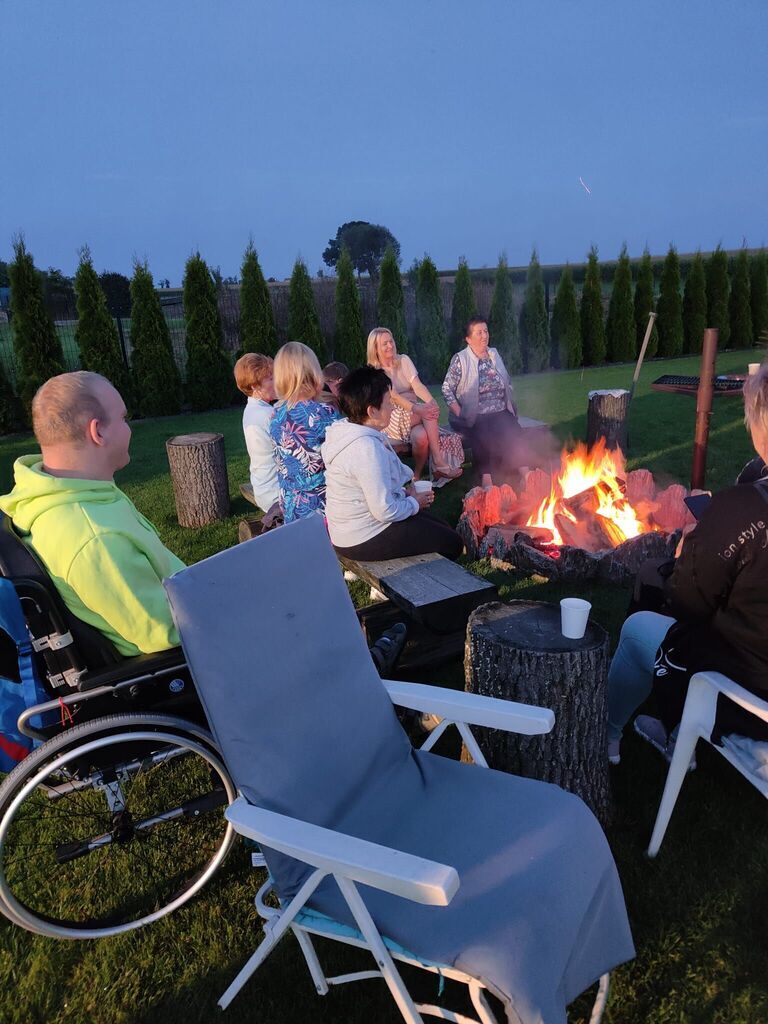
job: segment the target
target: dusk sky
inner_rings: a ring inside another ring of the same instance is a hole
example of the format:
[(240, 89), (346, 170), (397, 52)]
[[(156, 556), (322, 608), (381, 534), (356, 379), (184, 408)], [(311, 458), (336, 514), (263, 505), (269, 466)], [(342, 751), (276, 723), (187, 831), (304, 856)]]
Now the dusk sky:
[(428, 251), (439, 267), (454, 267), (462, 254), (473, 267), (494, 266), (502, 249), (512, 265), (526, 263), (535, 244), (543, 263), (580, 262), (593, 242), (604, 259), (614, 259), (625, 240), (632, 255), (664, 252), (672, 241), (680, 251), (768, 244), (768, 1), (682, 0), (385, 0), (263, 0), (116, 2), (112, 0), (0, 0), (0, 259), (10, 260), (12, 234), (22, 230), (38, 265), (74, 273), (79, 246), (89, 243), (97, 269), (130, 273), (133, 257), (147, 258), (154, 276), (180, 283), (185, 260), (195, 248), (225, 275), (237, 274), (248, 237), (252, 233), (266, 275), (286, 277), (299, 253), (315, 274), (326, 243), (343, 221), (358, 219), (385, 224), (401, 242), (404, 268)]

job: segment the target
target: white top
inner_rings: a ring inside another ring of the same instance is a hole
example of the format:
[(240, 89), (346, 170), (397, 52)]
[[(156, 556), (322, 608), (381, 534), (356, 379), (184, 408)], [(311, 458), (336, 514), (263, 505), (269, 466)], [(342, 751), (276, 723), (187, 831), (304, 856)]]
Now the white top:
[(403, 354), (398, 357), (393, 368), (389, 369), (382, 367), (390, 378), (392, 382), (392, 389), (399, 394), (403, 394), (411, 390), (413, 381), (418, 375), (418, 371), (409, 356)]
[(250, 479), (255, 501), (265, 513), (279, 498), (279, 490), (276, 465), (274, 457), (275, 445), (269, 434), (269, 427), (273, 412), (272, 406), (260, 399), (249, 396), (243, 414), (243, 430), (250, 463)]

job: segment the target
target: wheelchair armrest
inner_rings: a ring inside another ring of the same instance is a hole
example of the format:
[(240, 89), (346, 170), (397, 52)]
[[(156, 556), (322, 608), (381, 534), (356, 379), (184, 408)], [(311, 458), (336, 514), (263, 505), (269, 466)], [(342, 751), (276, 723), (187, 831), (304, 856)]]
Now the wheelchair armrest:
[(180, 646), (163, 651), (127, 657), (116, 663), (93, 671), (85, 672), (78, 682), (79, 691), (86, 691), (105, 686), (114, 686), (122, 682), (139, 681), (149, 679), (155, 676), (164, 676), (186, 668), (186, 660)]

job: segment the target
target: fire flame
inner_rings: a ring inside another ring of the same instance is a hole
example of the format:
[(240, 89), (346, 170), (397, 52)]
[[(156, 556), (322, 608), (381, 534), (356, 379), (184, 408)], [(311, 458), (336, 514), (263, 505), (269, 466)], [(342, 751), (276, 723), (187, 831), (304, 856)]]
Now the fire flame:
[(552, 531), (555, 545), (563, 545), (564, 541), (556, 524), (555, 515), (563, 516), (576, 524), (577, 519), (562, 501), (590, 491), (589, 499), (595, 503), (594, 514), (601, 517), (606, 531), (615, 545), (655, 528), (639, 519), (634, 509), (624, 496), (622, 485), (625, 475), (625, 460), (620, 450), (606, 450), (605, 442), (602, 438), (590, 449), (579, 441), (574, 451), (562, 451), (560, 473), (554, 476), (550, 495), (544, 498), (536, 510), (529, 518), (526, 525), (546, 528)]

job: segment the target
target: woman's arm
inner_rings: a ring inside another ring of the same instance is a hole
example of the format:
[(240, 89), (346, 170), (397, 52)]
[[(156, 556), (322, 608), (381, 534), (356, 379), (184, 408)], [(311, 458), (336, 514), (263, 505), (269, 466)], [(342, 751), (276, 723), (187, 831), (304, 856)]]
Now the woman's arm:
[[(394, 489), (391, 483), (391, 479), (388, 450), (384, 444), (372, 440), (366, 445), (366, 449), (357, 463), (354, 474), (363, 494), (367, 506), (372, 516), (379, 521), (387, 524), (403, 520), (417, 513), (420, 507), (416, 497), (406, 496), (402, 488)], [(398, 458), (392, 453), (393, 458)]]
[(461, 379), (461, 365), (459, 361), (458, 353), (453, 356), (451, 361), (442, 386), (442, 394), (451, 412), (456, 416), (461, 416), (461, 407), (457, 397), (457, 388)]

